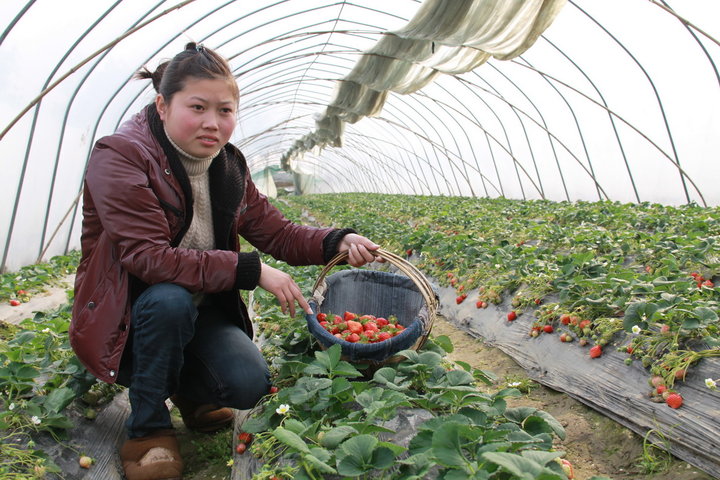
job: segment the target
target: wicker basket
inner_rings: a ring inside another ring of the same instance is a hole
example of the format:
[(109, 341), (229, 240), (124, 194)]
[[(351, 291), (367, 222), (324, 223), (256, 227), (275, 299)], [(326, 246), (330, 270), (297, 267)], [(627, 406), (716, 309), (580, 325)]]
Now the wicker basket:
[[(315, 283), (309, 303), (314, 313), (306, 315), (307, 326), (324, 350), (335, 344), (341, 344), (343, 359), (355, 363), (367, 364), (374, 369), (384, 364), (400, 361), (403, 357), (394, 355), (403, 350), (421, 348), (429, 335), (435, 318), (438, 305), (437, 294), (423, 275), (416, 267), (397, 255), (379, 248), (375, 253), (397, 268), (404, 275), (368, 269), (349, 269), (327, 276), (331, 269), (348, 257), (347, 252), (338, 254), (324, 267)], [(394, 314), (405, 328), (401, 333), (381, 342), (364, 344), (352, 343), (336, 337), (322, 327), (315, 316), (320, 312), (341, 314), (345, 311), (387, 317)]]

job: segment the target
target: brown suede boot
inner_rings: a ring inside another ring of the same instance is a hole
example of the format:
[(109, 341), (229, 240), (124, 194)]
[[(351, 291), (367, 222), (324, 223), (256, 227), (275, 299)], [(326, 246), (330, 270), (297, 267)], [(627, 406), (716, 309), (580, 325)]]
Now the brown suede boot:
[(230, 408), (221, 408), (215, 405), (207, 404), (199, 404), (178, 395), (174, 395), (169, 398), (174, 405), (178, 407), (183, 421), (187, 428), (193, 430), (205, 433), (211, 433), (226, 427), (232, 424), (234, 418), (234, 414)]
[(180, 454), (178, 443), (173, 430), (159, 430), (151, 435), (127, 440), (120, 449), (120, 455), (126, 479), (131, 480), (178, 480), (182, 479), (183, 464)]

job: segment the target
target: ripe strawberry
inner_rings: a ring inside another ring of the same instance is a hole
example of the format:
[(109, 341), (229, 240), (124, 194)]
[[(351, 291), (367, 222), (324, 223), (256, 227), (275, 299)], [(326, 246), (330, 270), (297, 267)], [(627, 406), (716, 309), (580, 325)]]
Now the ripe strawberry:
[(586, 319), (579, 322), (579, 325), (578, 325), (581, 330), (583, 330), (591, 325), (591, 321)]
[(626, 348), (626, 352), (629, 354), (632, 354), (634, 350), (634, 348), (630, 345), (629, 344)]
[(358, 316), (354, 313), (347, 311), (345, 311), (343, 316), (343, 320), (346, 321), (351, 320), (355, 320), (357, 317)]
[(27, 295), (27, 292), (24, 290), (21, 289), (17, 291), (17, 295), (22, 296)]
[(590, 349), (589, 353), (591, 358), (597, 358), (601, 356), (602, 354), (602, 347), (599, 345), (595, 345)]
[(478, 300), (476, 303), (476, 308), (480, 309), (481, 307), (482, 309), (483, 302), (482, 300)]
[(413, 252), (413, 250), (411, 249), (407, 249), (406, 251), (406, 255), (409, 256), (411, 256)]
[(565, 314), (560, 316), (560, 321), (563, 325), (567, 325), (570, 323), (570, 319), (571, 317), (569, 314)]
[(710, 280), (704, 280), (706, 281), (702, 282), (702, 286), (707, 286), (705, 287), (713, 288), (714, 287), (714, 283)]
[(459, 304), (463, 302), (467, 296), (466, 294), (459, 295), (461, 296), (456, 297), (456, 303)]
[(379, 341), (383, 341), (388, 339), (391, 338), (391, 334), (388, 332), (382, 331), (384, 332), (380, 332), (377, 337)]
[(684, 369), (679, 369), (681, 370), (677, 370), (674, 375), (676, 380), (684, 380), (686, 375), (686, 370)]
[(670, 331), (670, 326), (666, 324), (662, 324), (664, 325), (661, 325), (660, 332), (662, 334), (668, 334)]
[(9, 304), (12, 306), (18, 306), (22, 303), (19, 300), (13, 299), (9, 301)]
[(279, 388), (278, 387), (273, 385), (269, 389), (269, 393), (272, 394), (276, 394), (279, 390)]
[(382, 327), (387, 326), (389, 322), (388, 321), (386, 318), (382, 317), (378, 317), (377, 319), (376, 317), (376, 325), (377, 323), (378, 327)]
[(363, 325), (359, 322), (353, 320), (349, 320), (346, 322), (348, 328), (352, 333), (359, 334), (363, 332)]
[(554, 329), (553, 329), (552, 325), (544, 325), (543, 327), (543, 331), (546, 333), (553, 333)]
[(535, 299), (534, 301), (536, 305), (540, 305), (542, 301), (540, 298)]
[(662, 395), (667, 389), (668, 388), (664, 385), (658, 385), (656, 388), (656, 390), (657, 394)]
[(514, 321), (517, 317), (517, 313), (514, 311), (512, 311), (508, 313), (507, 316), (508, 321)]
[(327, 321), (327, 315), (328, 314), (320, 312), (322, 313), (318, 313), (316, 317), (319, 322)]
[(251, 433), (246, 432), (240, 432), (238, 436), (238, 442), (247, 444), (251, 443), (253, 438)]
[(376, 333), (379, 329), (378, 325), (374, 322), (372, 321), (368, 321), (364, 326), (365, 333), (366, 332), (371, 331)]
[(246, 452), (247, 446), (245, 443), (238, 443), (236, 447), (236, 451), (238, 454), (242, 454)]
[(352, 343), (356, 343), (360, 340), (360, 336), (356, 333), (351, 333), (346, 339), (347, 341)]
[(675, 409), (679, 408), (683, 403), (683, 399), (681, 395), (677, 393), (669, 393), (671, 394), (667, 396), (666, 400), (666, 404), (672, 408)]

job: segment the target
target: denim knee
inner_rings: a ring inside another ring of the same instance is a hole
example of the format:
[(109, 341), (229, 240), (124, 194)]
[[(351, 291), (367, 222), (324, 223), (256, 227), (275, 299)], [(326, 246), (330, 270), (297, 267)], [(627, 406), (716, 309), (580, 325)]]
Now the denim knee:
[(171, 332), (177, 329), (192, 332), (192, 325), (197, 315), (197, 310), (193, 302), (192, 295), (187, 289), (178, 285), (167, 283), (163, 283), (148, 287), (135, 302), (132, 314), (136, 329), (150, 328), (157, 331), (167, 331)]

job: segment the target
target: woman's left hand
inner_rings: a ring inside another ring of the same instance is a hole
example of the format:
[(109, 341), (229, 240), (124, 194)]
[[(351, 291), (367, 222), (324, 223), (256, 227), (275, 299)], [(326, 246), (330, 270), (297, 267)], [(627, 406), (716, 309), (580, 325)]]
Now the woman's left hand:
[(348, 251), (348, 264), (357, 267), (375, 261), (384, 262), (382, 258), (377, 256), (372, 252), (381, 247), (365, 237), (354, 233), (349, 233), (343, 237), (338, 246), (338, 252)]

